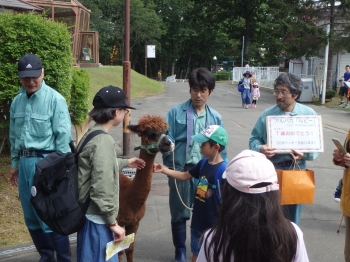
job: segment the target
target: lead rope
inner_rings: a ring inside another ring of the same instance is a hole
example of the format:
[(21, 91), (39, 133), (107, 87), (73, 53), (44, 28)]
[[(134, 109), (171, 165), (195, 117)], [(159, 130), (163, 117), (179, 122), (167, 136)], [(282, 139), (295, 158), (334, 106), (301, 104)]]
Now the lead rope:
[[(181, 202), (183, 205), (184, 206), (188, 209), (191, 210), (193, 210), (193, 205), (192, 203), (192, 207), (189, 207), (185, 204), (180, 195), (177, 184), (177, 179), (174, 178), (174, 181), (177, 193)], [(173, 163), (173, 170), (177, 170), (175, 168), (174, 151), (172, 152), (173, 158), (172, 157)], [(175, 141), (174, 143), (174, 149), (175, 147)]]

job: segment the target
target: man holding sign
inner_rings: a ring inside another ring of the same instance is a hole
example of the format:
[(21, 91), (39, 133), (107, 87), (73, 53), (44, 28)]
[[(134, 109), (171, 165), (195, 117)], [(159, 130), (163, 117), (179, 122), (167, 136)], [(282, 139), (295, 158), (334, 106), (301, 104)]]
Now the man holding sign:
[[(291, 149), (291, 153), (276, 154), (276, 148), (271, 147), (268, 145), (266, 120), (267, 116), (292, 116), (313, 115), (317, 115), (315, 111), (311, 108), (296, 102), (302, 91), (303, 84), (299, 76), (289, 73), (281, 73), (274, 82), (274, 94), (276, 98), (277, 105), (270, 107), (264, 111), (257, 121), (251, 133), (249, 144), (250, 149), (264, 154), (274, 165), (276, 169), (281, 169), (288, 170), (292, 165), (295, 160), (301, 169), (306, 169), (306, 160), (313, 160), (318, 156), (319, 152), (311, 152), (305, 153), (296, 149)], [(302, 206), (300, 203), (295, 205), (284, 205), (285, 216), (290, 220), (298, 225), (299, 225)]]

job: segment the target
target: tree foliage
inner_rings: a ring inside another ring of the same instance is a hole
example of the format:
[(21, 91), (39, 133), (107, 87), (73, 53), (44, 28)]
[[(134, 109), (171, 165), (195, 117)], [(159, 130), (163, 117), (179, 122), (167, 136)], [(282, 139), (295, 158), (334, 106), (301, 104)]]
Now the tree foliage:
[(88, 111), (88, 91), (90, 87), (90, 77), (88, 73), (84, 70), (78, 69), (74, 69), (73, 74), (71, 92), (71, 101), (69, 109), (71, 116), (71, 121), (73, 125), (80, 125), (86, 119)]
[[(111, 0), (107, 1), (95, 0), (81, 0), (80, 2), (88, 8), (92, 10), (91, 16), (90, 29), (96, 30), (99, 32), (100, 42), (100, 59), (103, 64), (121, 64), (123, 60), (124, 40), (124, 12), (125, 8), (124, 4), (125, 0)], [(140, 45), (144, 58), (144, 47), (145, 43), (151, 44), (158, 44), (157, 40), (162, 33), (160, 17), (155, 13), (153, 1), (131, 0), (130, 3), (130, 46), (131, 52), (138, 52)]]
[[(144, 45), (149, 44), (156, 44), (156, 59), (148, 59), (148, 76), (155, 76), (156, 72), (161, 68), (164, 77), (174, 73), (183, 78), (194, 68), (202, 66), (209, 68), (213, 66), (212, 56), (217, 56), (219, 60), (235, 60), (235, 65), (240, 66), (242, 48), (244, 56), (244, 63), (249, 61), (254, 65), (277, 65), (279, 58), (290, 59), (305, 56), (322, 56), (326, 40), (325, 30), (322, 21), (327, 20), (335, 25), (331, 28), (330, 43), (330, 51), (349, 50), (349, 43), (342, 40), (347, 34), (348, 29), (349, 0), (336, 1), (332, 0), (213, 0), (131, 0), (131, 60), (133, 68), (142, 74), (144, 70)], [(122, 60), (124, 17), (124, 0), (85, 0), (81, 1), (92, 10), (91, 26), (94, 27), (99, 24), (100, 42), (102, 42), (100, 50), (109, 60), (113, 49), (113, 56), (119, 57), (113, 61), (120, 64)], [(330, 12), (332, 5), (339, 5), (334, 12)], [(111, 63), (105, 59), (103, 63)], [(244, 47), (242, 40), (244, 36)]]

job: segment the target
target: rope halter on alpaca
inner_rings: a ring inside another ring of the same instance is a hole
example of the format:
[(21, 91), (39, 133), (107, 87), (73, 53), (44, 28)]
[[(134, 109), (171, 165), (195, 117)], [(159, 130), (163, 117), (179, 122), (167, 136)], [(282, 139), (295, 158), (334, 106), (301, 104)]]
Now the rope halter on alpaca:
[[(172, 152), (174, 149), (174, 144), (172, 139), (169, 135), (161, 134), (161, 135), (158, 140), (157, 143), (148, 145), (142, 145), (134, 148), (134, 151), (141, 149), (142, 149), (146, 150), (148, 154), (154, 155), (158, 153), (158, 152), (162, 150), (159, 147), (159, 146), (161, 142), (164, 137), (167, 137), (171, 143), (171, 151), (168, 152)], [(150, 149), (156, 149), (158, 150), (153, 153), (151, 152)]]

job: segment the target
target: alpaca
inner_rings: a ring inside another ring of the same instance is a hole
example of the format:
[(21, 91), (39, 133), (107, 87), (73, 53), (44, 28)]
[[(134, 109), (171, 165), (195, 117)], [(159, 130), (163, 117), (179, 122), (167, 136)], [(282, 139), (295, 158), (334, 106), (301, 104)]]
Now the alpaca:
[[(119, 226), (125, 226), (126, 235), (137, 232), (140, 220), (142, 219), (145, 213), (146, 203), (147, 198), (151, 189), (151, 185), (153, 172), (153, 165), (157, 152), (165, 153), (173, 150), (173, 145), (166, 135), (168, 125), (162, 117), (146, 115), (139, 120), (138, 125), (129, 125), (128, 129), (137, 134), (141, 137), (141, 144), (139, 158), (143, 159), (146, 163), (146, 165), (142, 170), (137, 170), (133, 181), (121, 173), (119, 174), (120, 192), (119, 211), (117, 219)], [(132, 243), (129, 248), (125, 250), (127, 262), (133, 262), (134, 243)], [(118, 255), (120, 262), (121, 262), (124, 251), (120, 251)]]

